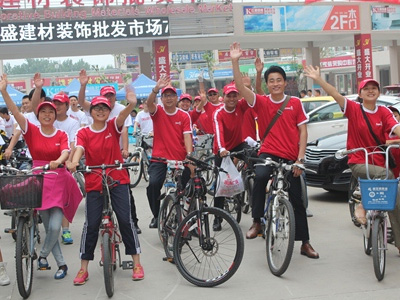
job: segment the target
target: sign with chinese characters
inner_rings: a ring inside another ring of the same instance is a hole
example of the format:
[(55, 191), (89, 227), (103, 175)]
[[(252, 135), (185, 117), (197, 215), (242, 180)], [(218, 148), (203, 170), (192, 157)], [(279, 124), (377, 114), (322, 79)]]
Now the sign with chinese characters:
[(119, 19), (95, 20), (67, 21), (56, 21), (32, 23), (31, 22), (13, 23), (0, 23), (0, 44), (30, 42), (53, 42), (83, 40), (118, 39), (133, 38), (158, 37), (169, 36), (169, 19), (165, 17), (157, 18), (141, 18)]
[(168, 40), (155, 40), (153, 43), (153, 51), (155, 62), (156, 77), (157, 81), (162, 77), (160, 76), (169, 76), (170, 74), (169, 50), (168, 44)]
[[(255, 59), (257, 56), (257, 50), (253, 49), (246, 49), (248, 50), (243, 50), (242, 54), (241, 59)], [(218, 55), (219, 59), (220, 62), (225, 61), (229, 61), (230, 59), (230, 51), (218, 51)]]
[(348, 5), (344, 6), (336, 5), (329, 5), (308, 6), (303, 5), (299, 6), (243, 6), (244, 24), (244, 29), (245, 33), (280, 32), (318, 31), (349, 31), (360, 30), (360, 16), (359, 7), (355, 5)]
[(358, 34), (354, 36), (355, 49), (356, 69), (356, 77), (358, 87), (362, 80), (367, 79), (373, 78), (372, 59), (372, 51), (371, 34)]
[(279, 57), (280, 55), (280, 50), (278, 49), (264, 49), (264, 57), (266, 58)]
[[(118, 83), (122, 84), (124, 82), (123, 77), (121, 74), (105, 74), (104, 77), (97, 75), (91, 75), (87, 76), (89, 77), (88, 85), (103, 84), (107, 83), (107, 84), (111, 85), (113, 83)], [(66, 86), (70, 84), (74, 79), (78, 79), (78, 76), (65, 76), (61, 77), (57, 77), (55, 78), (47, 77), (43, 78), (44, 84), (44, 86)], [(32, 79), (31, 82), (31, 86), (34, 86), (34, 83)]]
[[(342, 56), (327, 58), (321, 58), (320, 64), (320, 68), (323, 69), (343, 68), (346, 67), (353, 67), (356, 65), (356, 61), (354, 56), (350, 55), (346, 55)], [(302, 60), (303, 67), (307, 66), (306, 65), (306, 60)]]
[(185, 63), (187, 62), (191, 62), (196, 61), (194, 62), (204, 61), (204, 60), (203, 56), (205, 52), (204, 51), (200, 51), (198, 52), (180, 52), (172, 53), (171, 59), (174, 61)]

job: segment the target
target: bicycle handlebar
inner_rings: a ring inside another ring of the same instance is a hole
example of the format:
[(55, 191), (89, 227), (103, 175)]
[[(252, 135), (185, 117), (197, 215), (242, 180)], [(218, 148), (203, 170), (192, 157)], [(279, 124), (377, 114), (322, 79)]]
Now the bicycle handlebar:
[(186, 164), (187, 166), (187, 162), (183, 161), (175, 160), (169, 160), (165, 158), (157, 157), (153, 157), (153, 156), (149, 159), (152, 160), (156, 160), (161, 162), (165, 162), (169, 168), (181, 169), (182, 171), (185, 167)]
[(186, 158), (194, 163), (195, 163), (196, 166), (201, 168), (204, 169), (215, 171), (214, 170), (221, 172), (227, 173), (223, 168), (215, 166), (210, 165), (207, 163), (192, 156), (187, 155)]
[[(32, 168), (28, 170), (20, 170), (13, 167), (9, 166), (0, 165), (0, 171), (3, 172), (15, 172), (19, 173), (30, 174), (38, 170), (46, 171), (50, 170), (50, 164), (45, 164), (45, 165)], [(61, 164), (57, 167), (59, 168), (63, 168), (64, 166), (65, 165)]]
[(87, 166), (87, 165), (82, 168), (77, 168), (76, 172), (92, 172), (90, 171), (96, 169), (100, 169), (104, 170), (113, 168), (114, 169), (120, 170), (127, 167), (134, 166), (138, 166), (139, 164), (139, 162), (121, 163), (118, 161), (117, 160), (115, 164), (107, 165), (106, 164), (91, 166)]

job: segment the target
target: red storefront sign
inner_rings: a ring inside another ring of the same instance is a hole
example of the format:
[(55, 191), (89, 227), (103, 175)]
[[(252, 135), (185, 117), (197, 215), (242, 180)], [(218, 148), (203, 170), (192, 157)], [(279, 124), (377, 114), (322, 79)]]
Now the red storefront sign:
[[(399, 4), (399, 0), (378, 0), (380, 1), (374, 0), (360, 0), (356, 1), (353, 2), (379, 2), (386, 3)], [(324, 0), (305, 0), (305, 3), (308, 4), (316, 2), (321, 2)]]
[(24, 81), (9, 81), (8, 83), (14, 88), (20, 91), (22, 90), (26, 90), (26, 82)]
[(357, 86), (363, 80), (373, 78), (372, 57), (372, 51), (371, 34), (354, 34), (355, 52), (356, 66), (356, 70)]
[(170, 74), (169, 49), (168, 44), (168, 40), (155, 40), (153, 43), (153, 53), (154, 53), (156, 77), (157, 81), (159, 80), (162, 75), (167, 76), (171, 75)]
[[(241, 59), (255, 59), (257, 56), (257, 50), (253, 49), (249, 49), (247, 50), (243, 50), (242, 54)], [(230, 59), (230, 51), (218, 51), (219, 60), (220, 62), (225, 61), (229, 61)]]

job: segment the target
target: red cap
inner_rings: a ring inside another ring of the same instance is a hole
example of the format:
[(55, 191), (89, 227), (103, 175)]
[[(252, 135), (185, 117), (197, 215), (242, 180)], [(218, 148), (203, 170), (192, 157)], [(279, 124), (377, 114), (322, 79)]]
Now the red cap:
[(213, 92), (218, 93), (218, 89), (216, 88), (210, 88), (207, 92), (207, 94), (211, 92)]
[(45, 102), (41, 102), (38, 106), (37, 109), (37, 113), (39, 113), (39, 112), (42, 107), (47, 105), (50, 106), (56, 111), (56, 107), (53, 103), (48, 101), (43, 101)]
[(91, 107), (93, 107), (100, 104), (103, 104), (107, 106), (111, 109), (111, 105), (109, 100), (106, 97), (102, 96), (96, 96), (98, 97), (94, 97), (91, 102)]
[(192, 96), (189, 94), (185, 93), (180, 96), (180, 100), (179, 101), (183, 100), (184, 99), (188, 99), (186, 100), (192, 101)]
[(223, 91), (225, 95), (227, 95), (232, 92), (234, 92), (238, 93), (238, 90), (237, 90), (235, 85), (233, 84), (228, 84), (224, 86)]
[(100, 91), (100, 95), (103, 96), (107, 94), (111, 93), (115, 95), (116, 93), (115, 88), (112, 86), (105, 86), (103, 87), (102, 87)]
[(195, 96), (194, 101), (201, 101), (201, 97), (199, 96)]
[(177, 93), (176, 88), (170, 85), (169, 85), (165, 87), (164, 87), (161, 92), (162, 95), (165, 91), (170, 90), (174, 92), (175, 94)]
[(54, 94), (53, 101), (58, 101), (64, 103), (68, 103), (68, 105), (70, 101), (68, 96), (66, 94), (62, 93), (59, 93), (55, 95)]
[(368, 83), (372, 83), (375, 84), (378, 88), (379, 89), (380, 89), (380, 85), (379, 84), (376, 80), (372, 79), (366, 79), (362, 81), (361, 81), (359, 85), (359, 93)]

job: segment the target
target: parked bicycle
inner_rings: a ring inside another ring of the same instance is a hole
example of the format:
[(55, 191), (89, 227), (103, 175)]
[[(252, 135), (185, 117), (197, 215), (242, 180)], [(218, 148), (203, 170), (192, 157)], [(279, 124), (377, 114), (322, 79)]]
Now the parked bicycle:
[[(223, 283), (233, 276), (238, 269), (242, 260), (244, 251), (244, 241), (242, 232), (240, 227), (233, 217), (228, 213), (221, 209), (207, 206), (206, 199), (206, 184), (201, 172), (205, 169), (215, 168), (200, 160), (190, 156), (186, 158), (196, 164), (195, 177), (188, 183), (185, 196), (190, 197), (190, 204), (193, 209), (180, 223), (175, 233), (174, 246), (173, 248), (174, 260), (179, 271), (186, 280), (198, 286), (207, 287), (215, 286)], [(214, 218), (220, 218), (222, 227), (220, 231), (214, 231), (212, 224)]]
[(42, 207), (42, 201), (43, 175), (54, 172), (44, 172), (33, 175), (33, 172), (39, 170), (45, 171), (49, 170), (49, 164), (41, 167), (36, 167), (30, 170), (21, 170), (8, 166), (0, 166), (2, 173), (0, 177), (0, 189), (1, 209), (12, 210), (15, 214), (15, 227), (6, 230), (6, 232), (16, 234), (15, 254), (17, 287), (20, 295), (25, 299), (29, 297), (31, 293), (33, 280), (33, 261), (37, 259), (36, 247), (36, 243), (40, 244), (40, 235), (39, 228), (40, 218), (35, 208)]
[(86, 166), (83, 168), (77, 169), (78, 172), (85, 173), (92, 173), (98, 175), (102, 182), (103, 207), (100, 231), (99, 233), (101, 238), (101, 259), (99, 263), (103, 268), (105, 288), (108, 297), (112, 297), (114, 293), (114, 275), (113, 273), (117, 267), (122, 267), (124, 270), (133, 268), (133, 261), (121, 261), (120, 246), (122, 239), (118, 227), (118, 225), (111, 203), (110, 191), (117, 182), (108, 174), (114, 170), (120, 170), (124, 168), (128, 168), (139, 164), (138, 162), (122, 163), (117, 162), (116, 164), (110, 165)]
[(153, 142), (153, 136), (143, 135), (136, 135), (137, 145), (136, 150), (130, 154), (127, 160), (128, 163), (132, 162), (136, 162), (140, 163), (136, 166), (130, 167), (129, 171), (131, 179), (131, 185), (130, 183), (131, 188), (136, 187), (139, 183), (142, 177), (144, 178), (146, 182), (149, 180), (148, 173), (148, 169), (150, 162), (151, 155)]
[[(369, 256), (372, 252), (375, 277), (380, 281), (384, 278), (386, 262), (386, 254), (389, 236), (388, 219), (388, 211), (394, 210), (396, 204), (396, 200), (398, 183), (399, 179), (389, 179), (389, 152), (391, 148), (400, 148), (400, 145), (389, 145), (384, 152), (380, 147), (374, 147), (373, 152), (368, 152), (366, 148), (359, 148), (347, 150), (341, 150), (337, 152), (335, 156), (339, 159), (347, 155), (360, 151), (364, 151), (365, 157), (365, 163), (367, 179), (358, 179), (360, 190), (361, 202), (363, 206), (367, 211), (366, 216), (367, 221), (365, 225), (360, 225), (363, 232), (364, 252)], [(379, 155), (384, 154), (386, 158), (385, 164), (386, 168), (386, 176), (383, 178), (371, 178), (369, 172), (369, 167), (368, 158), (372, 155)], [(357, 193), (357, 186), (355, 190)]]

